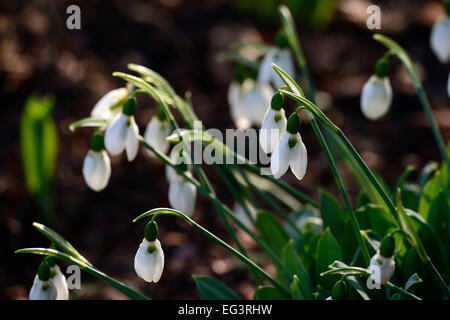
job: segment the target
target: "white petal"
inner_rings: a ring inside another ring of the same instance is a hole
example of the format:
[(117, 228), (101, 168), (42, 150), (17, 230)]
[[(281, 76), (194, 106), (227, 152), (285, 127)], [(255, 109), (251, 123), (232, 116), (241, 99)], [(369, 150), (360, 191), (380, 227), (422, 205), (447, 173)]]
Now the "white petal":
[(296, 133), (297, 143), (294, 147), (290, 149), (289, 157), (289, 161), (291, 170), (298, 180), (302, 180), (306, 172), (307, 162), (307, 151), (305, 146), (301, 138), (300, 134)]
[(157, 249), (153, 254), (155, 255), (155, 272), (153, 278), (153, 282), (157, 283), (160, 279), (164, 268), (164, 254), (159, 240), (157, 238), (154, 243), (156, 245)]
[(274, 71), (271, 65), (272, 61), (273, 63), (274, 56), (277, 50), (275, 47), (271, 47), (265, 55), (260, 64), (258, 72), (258, 83), (261, 84), (269, 84), (272, 78), (272, 74)]
[[(144, 137), (146, 142), (154, 148), (163, 153), (167, 153), (170, 145), (168, 140), (166, 138), (170, 135), (171, 131), (171, 127), (167, 121), (160, 121), (155, 115), (151, 120), (147, 126)], [(148, 152), (153, 155), (150, 151)]]
[(125, 148), (125, 142), (127, 134), (128, 129), (127, 122), (129, 117), (120, 112), (106, 130), (104, 140), (106, 150), (113, 156), (120, 154)]
[[(57, 298), (57, 292), (56, 288), (54, 284), (51, 280), (46, 282), (41, 281), (37, 275), (36, 274), (33, 284), (32, 288), (30, 289), (29, 298), (31, 300), (56, 300)], [(50, 286), (45, 290), (43, 290), (43, 286), (44, 284), (48, 284)]]
[(245, 109), (245, 103), (243, 100), (244, 89), (236, 82), (231, 82), (228, 92), (228, 101), (230, 108), (231, 116), (237, 128), (244, 130), (248, 129), (251, 125), (251, 121)]
[(441, 63), (446, 63), (450, 61), (450, 17), (446, 17), (441, 19), (434, 24), (431, 32), (430, 41), (430, 45), (433, 51), (439, 59)]
[(68, 300), (69, 294), (66, 278), (65, 277), (61, 271), (59, 267), (59, 266), (56, 265), (51, 268), (51, 271), (55, 273), (54, 277), (51, 279), (53, 282), (57, 291), (57, 300)]
[(195, 206), (196, 196), (196, 188), (189, 182), (183, 180), (181, 181), (177, 181), (170, 183), (169, 190), (169, 202), (171, 207), (175, 209), (180, 211), (189, 217), (193, 214)]
[[(260, 145), (263, 151), (267, 154), (272, 153), (281, 138), (285, 132), (286, 128), (287, 122), (284, 109), (280, 109), (280, 111), (276, 111), (269, 107), (264, 117), (261, 127), (259, 131)], [(281, 115), (281, 119), (276, 122), (274, 117), (278, 114)]]
[(111, 169), (110, 160), (105, 150), (103, 150), (100, 152), (96, 152), (90, 149), (84, 160), (83, 165), (82, 173), (87, 185), (94, 191), (100, 191), (104, 189), (107, 185), (109, 181), (111, 173)]
[[(290, 76), (295, 79), (295, 69), (293, 60), (292, 55), (289, 49), (285, 48), (287, 49), (280, 49), (274, 56), (274, 60), (273, 62), (283, 70)], [(284, 81), (282, 80), (275, 70), (273, 70), (272, 74), (271, 72), (272, 77), (272, 81), (274, 85), (277, 89), (285, 85)]]
[(395, 261), (392, 257), (390, 258), (386, 258), (382, 256), (378, 251), (371, 259), (370, 262), (370, 266), (378, 268), (377, 272), (374, 273), (375, 277), (378, 273), (379, 279), (374, 278), (377, 282), (378, 280), (380, 284), (386, 284), (391, 278), (395, 270)]
[(392, 89), (388, 77), (381, 79), (374, 75), (366, 82), (362, 90), (361, 99), (361, 110), (365, 117), (372, 120), (375, 120), (383, 116), (388, 110), (391, 104), (392, 100)]
[(252, 82), (253, 87), (245, 93), (243, 97), (243, 101), (245, 108), (247, 114), (252, 123), (260, 126), (263, 120), (265, 113), (270, 106), (271, 99), (274, 93), (273, 88), (269, 85), (255, 85), (255, 81), (254, 83), (253, 80), (248, 80)]
[(271, 162), (270, 166), (272, 174), (277, 180), (288, 170), (289, 166), (289, 148), (288, 141), (291, 134), (285, 133), (276, 148), (271, 157)]
[(135, 271), (139, 277), (148, 282), (152, 282), (154, 277), (155, 272), (154, 255), (148, 252), (148, 246), (152, 244), (144, 238), (137, 251), (134, 262)]
[(112, 118), (119, 112), (121, 111), (121, 108), (116, 108), (113, 110), (110, 109), (111, 107), (120, 101), (125, 99), (129, 91), (125, 88), (118, 88), (107, 93), (98, 101), (94, 107), (91, 112), (91, 117), (108, 118), (106, 119)]
[(128, 160), (129, 161), (133, 161), (136, 156), (138, 152), (139, 146), (139, 130), (133, 116), (129, 117), (129, 121), (130, 119), (129, 126), (127, 131), (126, 140), (126, 152)]

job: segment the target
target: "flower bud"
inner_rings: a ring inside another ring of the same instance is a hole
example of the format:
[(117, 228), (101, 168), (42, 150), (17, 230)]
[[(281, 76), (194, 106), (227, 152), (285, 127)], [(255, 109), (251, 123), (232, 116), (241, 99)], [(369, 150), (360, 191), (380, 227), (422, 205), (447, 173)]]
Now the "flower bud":
[(91, 142), (91, 150), (98, 152), (103, 150), (104, 148), (104, 138), (102, 134), (98, 132), (96, 132), (92, 135)]
[(123, 114), (127, 115), (128, 116), (133, 116), (135, 112), (136, 106), (136, 100), (134, 97), (130, 97), (125, 103), (123, 107)]
[(284, 98), (282, 94), (278, 91), (273, 96), (271, 100), (271, 108), (274, 110), (279, 111), (283, 106), (284, 102)]
[(154, 242), (158, 235), (158, 229), (157, 225), (155, 221), (151, 221), (146, 225), (145, 232), (145, 239), (150, 242)]
[(293, 113), (289, 118), (287, 122), (287, 132), (289, 132), (291, 134), (295, 134), (299, 132), (300, 126), (301, 124), (300, 119), (297, 113)]
[(48, 281), (50, 277), (50, 269), (47, 263), (43, 262), (39, 265), (38, 272), (38, 276), (41, 281)]
[(387, 60), (383, 58), (382, 58), (377, 62), (374, 73), (377, 77), (382, 78), (388, 76), (389, 72), (389, 64)]
[(393, 254), (395, 249), (395, 240), (392, 235), (388, 234), (383, 239), (380, 246), (380, 253), (383, 257), (388, 258), (392, 257)]

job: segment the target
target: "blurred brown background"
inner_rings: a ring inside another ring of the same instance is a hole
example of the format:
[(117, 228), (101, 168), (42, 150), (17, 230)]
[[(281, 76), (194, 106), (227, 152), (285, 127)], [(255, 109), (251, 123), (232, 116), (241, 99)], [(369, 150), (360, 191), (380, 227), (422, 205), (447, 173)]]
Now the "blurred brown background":
[[(148, 66), (166, 77), (180, 95), (191, 90), (195, 111), (206, 127), (223, 128), (232, 127), (226, 96), (227, 88), (232, 76), (232, 64), (218, 61), (217, 56), (235, 41), (243, 40), (271, 42), (279, 24), (275, 6), (283, 1), (264, 0), (258, 1), (196, 0), (58, 1), (54, 0), (0, 2), (0, 115), (0, 299), (26, 299), (41, 257), (13, 254), (14, 250), (25, 247), (48, 246), (48, 242), (30, 226), (34, 220), (52, 227), (63, 235), (98, 268), (156, 299), (199, 298), (190, 274), (211, 275), (221, 279), (245, 298), (251, 298), (255, 285), (247, 271), (221, 249), (176, 218), (160, 217), (160, 236), (166, 256), (166, 268), (160, 283), (149, 285), (138, 279), (133, 270), (133, 257), (143, 236), (144, 223), (132, 224), (131, 219), (151, 208), (167, 205), (167, 185), (162, 164), (145, 156), (143, 151), (132, 164), (122, 157), (112, 158), (112, 175), (108, 188), (96, 194), (85, 186), (81, 173), (83, 159), (89, 147), (90, 129), (80, 129), (73, 133), (67, 128), (71, 122), (87, 116), (95, 103), (105, 92), (124, 84), (110, 75), (114, 71), (126, 71), (126, 64), (132, 62)], [(286, 1), (294, 10), (302, 43), (319, 95), (318, 100), (329, 116), (347, 135), (371, 167), (379, 172), (391, 186), (409, 163), (419, 168), (429, 161), (440, 158), (418, 100), (404, 69), (395, 61), (392, 66), (391, 77), (394, 93), (393, 109), (381, 121), (371, 122), (363, 118), (359, 110), (359, 96), (361, 88), (372, 72), (375, 62), (383, 54), (383, 47), (371, 38), (372, 32), (366, 28), (366, 7), (372, 3), (379, 4), (382, 10), (382, 32), (399, 41), (412, 56), (434, 110), (445, 141), (450, 137), (450, 113), (446, 85), (449, 67), (440, 64), (429, 48), (430, 26), (444, 11), (439, 1), (407, 0), (386, 1), (338, 0), (331, 21), (318, 24), (310, 21), (297, 0)], [(47, 221), (25, 187), (19, 141), (19, 123), (24, 102), (30, 93), (53, 94), (56, 102), (53, 112), (59, 135), (57, 167), (52, 192), (56, 221)], [(302, 133), (309, 155), (308, 173), (302, 182), (286, 177), (295, 186), (317, 200), (317, 187), (336, 192), (329, 171), (310, 126), (305, 126)], [(72, 298), (95, 299), (120, 299), (126, 297), (86, 273), (82, 273), (82, 290), (72, 290)], [(213, 208), (203, 197), (199, 195), (194, 218), (202, 225), (228, 240)], [(143, 132), (154, 111), (154, 104), (148, 99), (139, 97), (138, 124)], [(75, 3), (81, 7), (81, 30), (67, 30), (66, 25), (66, 7)], [(230, 197), (223, 186), (215, 185), (220, 198), (231, 206)], [(358, 187), (351, 185), (352, 194), (357, 194)], [(215, 182), (215, 175), (207, 168)]]

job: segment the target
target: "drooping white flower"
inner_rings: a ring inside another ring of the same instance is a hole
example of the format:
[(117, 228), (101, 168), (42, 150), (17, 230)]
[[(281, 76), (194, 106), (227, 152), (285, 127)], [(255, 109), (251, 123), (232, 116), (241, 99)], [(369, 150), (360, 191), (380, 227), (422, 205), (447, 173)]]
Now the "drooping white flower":
[(365, 117), (371, 120), (375, 120), (381, 117), (386, 114), (392, 102), (392, 97), (393, 97), (391, 85), (388, 77), (381, 78), (376, 75), (372, 75), (363, 87), (361, 97), (361, 110)]
[(123, 107), (123, 112), (117, 115), (107, 128), (105, 134), (105, 146), (107, 151), (113, 156), (122, 153), (125, 148), (127, 156), (128, 161), (132, 161), (137, 155), (139, 144), (139, 130), (134, 118), (135, 105), (136, 103), (134, 98), (129, 98)]
[(110, 109), (114, 106), (120, 103), (120, 102), (124, 102), (128, 94), (128, 88), (119, 88), (108, 92), (97, 102), (91, 112), (91, 117), (100, 118), (111, 119), (115, 117), (121, 110), (121, 108)]
[(109, 181), (111, 173), (111, 167), (110, 160), (108, 155), (104, 149), (104, 138), (100, 133), (96, 132), (92, 137), (91, 142), (91, 148), (88, 152), (84, 160), (83, 165), (82, 173), (86, 183), (92, 190), (96, 191), (100, 191), (104, 189), (107, 185)]
[(36, 275), (31, 290), (30, 288), (29, 299), (32, 300), (57, 300), (57, 296), (58, 294), (57, 289), (54, 283), (51, 279), (47, 281), (43, 281)]
[(273, 68), (271, 64), (274, 63), (292, 77), (295, 78), (295, 70), (294, 63), (292, 55), (290, 51), (287, 47), (282, 48), (275, 46), (268, 50), (261, 62), (258, 73), (258, 82), (263, 84), (264, 83), (271, 83), (277, 90), (285, 84)]
[(386, 284), (391, 278), (395, 270), (395, 261), (392, 256), (387, 258), (382, 256), (379, 251), (370, 259), (370, 268), (373, 269), (375, 268), (375, 280), (381, 284)]
[(148, 282), (157, 282), (160, 280), (164, 266), (164, 254), (159, 240), (149, 241), (145, 237), (139, 247), (135, 256), (134, 263), (135, 270), (138, 276), (144, 280)]
[(170, 206), (175, 209), (180, 211), (189, 217), (193, 214), (195, 206), (196, 198), (196, 187), (182, 176), (175, 172), (171, 181), (169, 181), (169, 190), (168, 194)]
[(295, 113), (290, 116), (287, 125), (287, 131), (283, 136), (272, 154), (270, 166), (273, 176), (277, 179), (285, 174), (289, 167), (298, 180), (302, 180), (306, 172), (307, 162), (307, 151), (305, 146), (298, 131), (300, 127), (300, 120), (298, 115)]
[[(161, 111), (158, 111), (158, 115), (152, 118), (148, 124), (145, 133), (144, 137), (146, 142), (154, 148), (163, 153), (167, 153), (170, 145), (168, 140), (166, 138), (171, 134), (171, 128), (169, 122), (165, 118)], [(149, 153), (153, 155), (150, 151)]]
[(54, 266), (50, 268), (51, 274), (51, 279), (53, 282), (56, 288), (57, 292), (57, 300), (68, 300), (69, 296), (69, 291), (68, 289), (66, 277), (64, 275), (61, 271), (58, 265), (54, 265)]
[(267, 154), (272, 153), (275, 148), (286, 130), (286, 126), (287, 122), (285, 112), (282, 108), (283, 102), (283, 97), (280, 93), (276, 93), (273, 97), (271, 103), (271, 107), (267, 109), (261, 127), (259, 131), (259, 139), (260, 145), (263, 151)]
[(440, 61), (441, 63), (445, 63), (450, 62), (450, 16), (445, 16), (439, 20), (433, 25), (430, 38), (430, 45), (433, 51)]
[(230, 85), (228, 92), (228, 100), (231, 110), (231, 116), (236, 125), (239, 129), (246, 130), (254, 124), (260, 126), (264, 117), (265, 112), (269, 106), (271, 98), (274, 92), (270, 85), (257, 82), (247, 77), (241, 85), (234, 81)]

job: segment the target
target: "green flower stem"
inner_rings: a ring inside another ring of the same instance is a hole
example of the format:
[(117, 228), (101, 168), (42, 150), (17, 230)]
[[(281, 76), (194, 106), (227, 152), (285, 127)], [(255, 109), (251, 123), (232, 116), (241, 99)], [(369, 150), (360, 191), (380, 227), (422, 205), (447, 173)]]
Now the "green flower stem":
[(128, 296), (129, 298), (137, 300), (149, 300), (151, 299), (135, 291), (124, 284), (110, 277), (106, 274), (94, 267), (68, 254), (59, 251), (54, 249), (38, 248), (27, 248), (15, 251), (15, 253), (27, 253), (40, 254), (50, 256), (64, 260), (68, 262), (79, 266), (83, 270), (104, 281), (116, 289)]
[(226, 215), (230, 218), (257, 243), (271, 258), (276, 265), (278, 267), (284, 270), (284, 267), (281, 261), (271, 249), (262, 241), (244, 224), (237, 218), (235, 216), (229, 208), (218, 199), (215, 195), (208, 191), (195, 179), (191, 176), (181, 171), (178, 167), (174, 166), (170, 159), (166, 156), (155, 149), (147, 143), (145, 141), (141, 136), (140, 141), (143, 146), (153, 152), (154, 152), (157, 157), (167, 164), (171, 166), (181, 175), (188, 181), (191, 183), (212, 202), (220, 207)]
[(179, 211), (167, 208), (160, 208), (151, 210), (141, 215), (132, 221), (134, 222), (139, 220), (145, 217), (164, 214), (168, 214), (176, 216), (181, 218), (194, 228), (209, 238), (228, 251), (248, 266), (252, 270), (259, 274), (271, 284), (278, 289), (281, 293), (287, 297), (291, 298), (289, 291), (287, 290), (268, 274), (251, 260), (229, 245), (211, 232), (206, 229)]
[(412, 81), (417, 94), (431, 128), (433, 134), (439, 149), (444, 160), (448, 168), (450, 168), (450, 160), (447, 154), (444, 142), (440, 134), (439, 129), (432, 112), (431, 107), (422, 85), (418, 77), (414, 67), (411, 59), (407, 53), (398, 43), (386, 36), (379, 34), (375, 34), (373, 38), (389, 48), (389, 55), (395, 55), (402, 63), (406, 69)]

